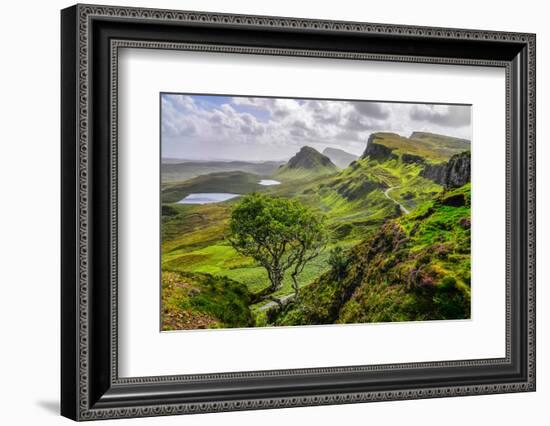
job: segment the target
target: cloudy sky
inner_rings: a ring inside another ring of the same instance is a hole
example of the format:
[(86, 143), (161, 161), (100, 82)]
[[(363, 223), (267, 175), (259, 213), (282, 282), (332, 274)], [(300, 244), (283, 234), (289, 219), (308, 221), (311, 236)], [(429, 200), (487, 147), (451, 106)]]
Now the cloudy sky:
[(352, 101), (335, 101), (311, 99), (292, 99), (199, 95), (161, 94), (161, 123), (162, 157), (201, 160), (244, 160), (248, 161), (285, 160), (294, 155), (303, 145), (309, 145), (320, 151), (327, 147), (339, 148), (358, 155), (364, 151), (368, 137), (372, 132), (391, 131), (407, 137), (414, 131), (424, 131), (471, 139), (471, 106)]

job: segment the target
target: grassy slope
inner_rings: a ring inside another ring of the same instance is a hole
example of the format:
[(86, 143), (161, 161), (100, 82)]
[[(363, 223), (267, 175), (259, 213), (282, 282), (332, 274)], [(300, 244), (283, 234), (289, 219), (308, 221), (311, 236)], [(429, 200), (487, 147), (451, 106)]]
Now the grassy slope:
[[(171, 206), (178, 212), (171, 216), (163, 216), (162, 270), (167, 271), (184, 272), (208, 274), (215, 276), (225, 276), (245, 284), (253, 292), (261, 290), (267, 284), (267, 276), (264, 268), (257, 266), (253, 260), (237, 253), (225, 239), (230, 212), (230, 206), (226, 203), (207, 205), (179, 205)], [(334, 245), (330, 243), (328, 248), (317, 258), (306, 266), (299, 279), (301, 285), (306, 285), (323, 273), (328, 270), (327, 260), (329, 248)], [(291, 284), (290, 277), (286, 277), (278, 295), (290, 294), (291, 290)], [(350, 247), (360, 240), (349, 239), (339, 243), (345, 247)]]
[(421, 166), (414, 164), (404, 164), (398, 158), (382, 162), (374, 161), (367, 158), (357, 161), (337, 176), (321, 184), (317, 193), (319, 197), (318, 203), (325, 208), (329, 217), (333, 222), (352, 225), (360, 235), (367, 228), (380, 224), (388, 218), (399, 216), (401, 213), (395, 203), (384, 196), (384, 191), (388, 188), (395, 188), (392, 193), (392, 198), (411, 209), (441, 191), (441, 187), (433, 182), (420, 176)]
[(250, 299), (250, 294), (246, 286), (238, 282), (225, 278), (219, 278), (206, 275), (163, 271), (162, 276), (162, 330), (240, 327), (247, 327), (253, 325), (253, 318), (249, 307)]
[[(265, 269), (259, 266), (251, 259), (238, 254), (225, 239), (232, 204), (239, 201), (232, 200), (224, 203), (197, 205), (170, 204), (164, 206), (162, 220), (162, 271), (205, 274), (220, 277), (227, 277), (245, 284), (253, 292), (259, 291), (267, 285), (267, 275)], [(318, 197), (316, 194), (302, 194), (306, 189), (317, 187), (326, 177), (307, 179), (285, 183), (275, 186), (261, 188), (275, 196), (298, 197), (303, 202), (310, 205), (316, 205)], [(317, 258), (308, 264), (300, 276), (299, 283), (305, 286), (330, 268), (327, 263), (328, 253), (335, 243), (330, 243), (326, 250)], [(361, 240), (357, 236), (348, 235), (338, 244), (349, 248)], [(277, 294), (279, 296), (292, 293), (290, 276), (286, 276), (282, 287)]]
[[(327, 262), (329, 250), (336, 245), (348, 248), (357, 243), (389, 217), (396, 217), (401, 214), (395, 204), (382, 195), (386, 187), (402, 185), (406, 190), (413, 181), (417, 191), (416, 198), (420, 201), (431, 193), (440, 191), (441, 187), (419, 176), (420, 165), (403, 165), (398, 159), (381, 163), (364, 158), (337, 175), (317, 176), (284, 182), (280, 185), (261, 188), (274, 196), (295, 197), (305, 204), (321, 210), (327, 217), (333, 240), (319, 257), (307, 265), (300, 277), (300, 283), (305, 286), (329, 269)], [(251, 260), (236, 253), (225, 239), (232, 204), (239, 201), (233, 200), (225, 203), (206, 205), (183, 205), (173, 204), (169, 205), (171, 215), (163, 215), (163, 247), (162, 266), (164, 270), (209, 274), (216, 276), (226, 276), (246, 284), (252, 292), (262, 289), (267, 283), (266, 271)], [(290, 278), (286, 276), (283, 286), (278, 295), (291, 294)], [(186, 187), (205, 188), (201, 179), (194, 179)], [(360, 190), (363, 184), (376, 182), (374, 190), (367, 192)], [(402, 200), (411, 206), (415, 204), (415, 200)], [(213, 175), (208, 175), (208, 180), (212, 179)]]
[(285, 165), (272, 174), (275, 179), (279, 179), (283, 181), (306, 180), (316, 179), (323, 176), (332, 175), (338, 173), (338, 169), (334, 167), (328, 166), (319, 166), (315, 168), (311, 169), (299, 168), (291, 168)]
[[(326, 214), (333, 239), (326, 251), (308, 265), (300, 277), (301, 286), (306, 286), (328, 272), (328, 250), (337, 244), (345, 248), (351, 248), (371, 234), (388, 218), (397, 218), (402, 214), (396, 204), (384, 196), (384, 189), (394, 187), (390, 195), (411, 210), (420, 204), (431, 199), (442, 190), (440, 186), (418, 175), (422, 167), (417, 164), (404, 164), (400, 159), (403, 152), (418, 154), (417, 147), (410, 149), (401, 146), (396, 152), (399, 158), (386, 161), (375, 161), (368, 158), (356, 161), (348, 168), (336, 174), (333, 169), (330, 173), (287, 175), (289, 180), (276, 176), (282, 181), (281, 185), (266, 187), (256, 185), (260, 177), (245, 173), (213, 174), (188, 181), (171, 191), (167, 199), (163, 193), (163, 199), (178, 201), (189, 192), (249, 192), (259, 189), (275, 196), (295, 197), (305, 204), (317, 208)], [(232, 200), (224, 203), (205, 205), (189, 205), (171, 204), (163, 205), (163, 219), (162, 270), (187, 274), (209, 274), (215, 277), (226, 277), (245, 284), (252, 293), (266, 286), (267, 280), (266, 272), (250, 259), (237, 254), (225, 239), (232, 204), (239, 201)], [(292, 293), (288, 276), (278, 296)], [(233, 177), (233, 189), (229, 189), (227, 177)], [(430, 158), (444, 158), (438, 152)]]
[(339, 171), (338, 167), (332, 163), (330, 159), (313, 148), (305, 146), (283, 166), (277, 169), (273, 174), (274, 177), (284, 181), (295, 180), (314, 179), (323, 176), (335, 174)]
[(331, 270), (302, 290), (302, 307), (290, 309), (277, 322), (282, 325), (296, 325), (325, 323), (384, 322), (413, 320), (470, 318), (470, 184), (463, 187), (442, 194), (432, 200), (426, 201), (410, 214), (388, 222), (369, 238), (349, 251), (344, 271), (340, 273)]

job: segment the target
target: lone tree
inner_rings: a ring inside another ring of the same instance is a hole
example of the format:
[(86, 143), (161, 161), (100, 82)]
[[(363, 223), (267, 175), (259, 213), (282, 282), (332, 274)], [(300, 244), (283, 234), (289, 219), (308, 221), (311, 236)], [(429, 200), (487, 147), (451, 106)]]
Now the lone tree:
[(296, 300), (299, 296), (299, 290), (297, 278), (308, 262), (318, 256), (327, 243), (327, 233), (324, 222), (324, 218), (296, 200), (272, 197), (257, 193), (246, 195), (232, 212), (229, 226), (231, 234), (229, 241), (236, 251), (244, 255), (252, 257), (266, 270), (270, 283), (268, 287), (255, 295), (254, 299), (259, 300), (268, 298), (283, 306), (279, 299), (274, 298), (272, 294), (281, 288), (285, 272), (290, 269)]

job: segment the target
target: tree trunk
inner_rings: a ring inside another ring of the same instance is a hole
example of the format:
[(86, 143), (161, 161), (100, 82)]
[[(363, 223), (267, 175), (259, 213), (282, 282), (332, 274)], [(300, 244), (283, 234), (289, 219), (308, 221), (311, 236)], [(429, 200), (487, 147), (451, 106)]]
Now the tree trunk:
[(281, 288), (283, 276), (281, 272), (277, 270), (268, 271), (268, 275), (271, 285), (263, 289), (256, 293), (252, 294), (251, 304), (254, 304), (266, 299), (266, 298)]
[(295, 294), (294, 301), (297, 302), (299, 301), (299, 292), (300, 294), (299, 286), (297, 280), (298, 273), (299, 272), (295, 271), (291, 274), (292, 282), (293, 280), (292, 286)]
[(252, 293), (251, 298), (251, 304), (254, 304), (266, 299), (269, 296), (277, 290), (272, 288), (274, 286), (270, 286), (263, 289), (256, 293)]

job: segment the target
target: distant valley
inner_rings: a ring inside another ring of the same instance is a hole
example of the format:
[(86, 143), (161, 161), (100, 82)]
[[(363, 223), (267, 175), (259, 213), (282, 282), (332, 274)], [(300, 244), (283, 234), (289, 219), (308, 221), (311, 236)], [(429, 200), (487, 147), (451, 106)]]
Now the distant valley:
[(179, 182), (202, 175), (212, 173), (239, 171), (252, 173), (264, 176), (269, 176), (285, 163), (284, 161), (249, 162), (243, 161), (192, 161), (169, 159), (163, 159), (161, 164), (162, 182), (163, 185), (174, 182)]

